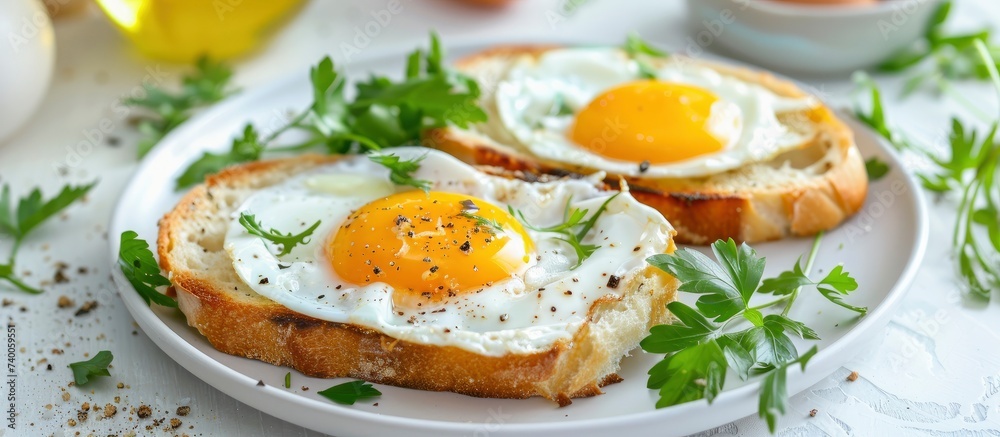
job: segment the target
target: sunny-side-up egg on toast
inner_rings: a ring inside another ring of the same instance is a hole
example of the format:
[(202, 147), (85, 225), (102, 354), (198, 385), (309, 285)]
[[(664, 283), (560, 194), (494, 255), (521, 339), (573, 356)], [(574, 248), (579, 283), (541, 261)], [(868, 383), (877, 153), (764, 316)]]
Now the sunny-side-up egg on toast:
[[(438, 150), (402, 147), (391, 151), (403, 160), (421, 160), (414, 177), (431, 182), (429, 192), (391, 183), (388, 170), (362, 155), (334, 157), (307, 156), (248, 164), (223, 171), (191, 191), (161, 222), (158, 247), (162, 268), (168, 273), (187, 321), (222, 352), (291, 367), (311, 376), (359, 378), (376, 383), (486, 397), (521, 398), (540, 395), (566, 405), (571, 398), (599, 394), (601, 386), (620, 380), (616, 373), (621, 358), (638, 345), (651, 326), (669, 321), (665, 305), (675, 298), (676, 280), (645, 263), (646, 256), (673, 252), (673, 228), (659, 212), (637, 201), (629, 192), (608, 190), (602, 174), (577, 178), (537, 177), (515, 172), (472, 167)], [(252, 234), (246, 222), (285, 235), (313, 231), (292, 248)]]
[(867, 192), (868, 176), (850, 130), (819, 99), (802, 91), (792, 83), (761, 72), (677, 55), (659, 56), (631, 53), (616, 47), (573, 47), (511, 46), (492, 48), (459, 61), (457, 67), (477, 80), (483, 90), (480, 104), (487, 111), (489, 120), (466, 129), (450, 127), (430, 131), (427, 138), (434, 146), (470, 163), (557, 174), (605, 172), (609, 185), (626, 180), (634, 197), (664, 214), (677, 230), (678, 242), (704, 244), (728, 237), (750, 242), (813, 234), (834, 227), (860, 209)]

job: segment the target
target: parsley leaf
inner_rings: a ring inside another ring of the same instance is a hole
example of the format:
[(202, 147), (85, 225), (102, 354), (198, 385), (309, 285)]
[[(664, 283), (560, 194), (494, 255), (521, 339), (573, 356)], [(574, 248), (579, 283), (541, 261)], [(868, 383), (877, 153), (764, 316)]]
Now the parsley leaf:
[(92, 378), (99, 376), (112, 376), (107, 368), (111, 363), (114, 357), (110, 351), (103, 350), (99, 352), (90, 359), (85, 361), (70, 363), (68, 367), (70, 367), (73, 373), (76, 386), (82, 386), (90, 382)]
[(147, 242), (139, 238), (136, 232), (129, 230), (121, 234), (118, 264), (124, 276), (149, 306), (153, 303), (169, 307), (177, 307), (177, 302), (173, 298), (157, 291), (155, 287), (172, 285), (169, 279), (162, 275)]
[(731, 239), (727, 241), (719, 240), (712, 244), (713, 251), (726, 267), (716, 263), (706, 256), (697, 251), (685, 248), (678, 250), (672, 255), (665, 254), (655, 255), (646, 259), (650, 264), (673, 275), (682, 283), (678, 290), (702, 295), (696, 302), (698, 309), (718, 323), (726, 321), (745, 309), (751, 295), (756, 289), (763, 270), (764, 260), (756, 257), (756, 253), (744, 243), (740, 249), (736, 249), (735, 242)]
[(381, 392), (376, 389), (370, 384), (364, 381), (356, 380), (334, 386), (318, 392), (318, 394), (338, 404), (352, 405), (359, 400), (381, 396)]
[(650, 330), (650, 335), (643, 339), (640, 344), (643, 350), (652, 353), (674, 353), (702, 342), (719, 328), (696, 310), (679, 301), (675, 301), (667, 304), (667, 309), (678, 319), (674, 323), (654, 326)]
[(870, 181), (876, 181), (884, 177), (891, 170), (888, 164), (876, 157), (872, 157), (865, 161), (866, 172)]
[(867, 308), (854, 306), (843, 302), (842, 298), (859, 288), (856, 280), (843, 270), (843, 265), (837, 265), (820, 282), (815, 282), (808, 277), (808, 273), (803, 271), (800, 258), (796, 263), (792, 270), (781, 272), (778, 277), (764, 280), (761, 286), (757, 291), (761, 293), (768, 293), (778, 295), (788, 295), (797, 294), (800, 287), (809, 285), (815, 287), (820, 294), (833, 303), (863, 315), (867, 312)]
[(424, 156), (410, 160), (403, 160), (399, 156), (392, 154), (372, 153), (368, 155), (370, 160), (383, 166), (390, 170), (390, 181), (397, 185), (410, 186), (429, 192), (432, 183), (428, 180), (414, 178), (413, 173), (419, 170), (421, 161), (426, 157)]
[[(297, 152), (321, 147), (331, 154), (355, 153), (380, 150), (391, 147), (419, 144), (427, 130), (452, 125), (463, 127), (486, 120), (487, 114), (477, 103), (480, 92), (478, 83), (470, 77), (445, 67), (443, 51), (437, 35), (432, 33), (429, 50), (416, 50), (408, 56), (404, 80), (394, 80), (384, 76), (373, 76), (356, 84), (353, 99), (347, 97), (346, 81), (328, 56), (310, 69), (313, 102), (286, 124), (265, 137), (260, 137), (248, 126), (242, 139), (235, 140), (230, 153), (202, 155), (178, 180), (178, 189), (200, 182), (207, 175), (229, 166), (259, 159), (266, 153)], [(306, 138), (299, 143), (276, 147), (276, 142), (283, 133), (292, 131), (304, 133)]]
[(276, 245), (280, 245), (281, 249), (277, 256), (283, 256), (289, 254), (296, 245), (309, 243), (308, 239), (321, 223), (321, 221), (316, 222), (308, 228), (300, 233), (295, 235), (291, 233), (284, 234), (275, 229), (265, 230), (259, 221), (256, 220), (255, 215), (243, 211), (240, 216), (239, 222), (246, 230), (249, 234), (257, 236)]
[(211, 61), (204, 56), (196, 62), (194, 73), (182, 77), (182, 88), (177, 92), (173, 93), (151, 85), (145, 85), (146, 96), (127, 99), (124, 104), (147, 109), (150, 113), (139, 118), (137, 129), (143, 136), (138, 145), (137, 153), (140, 158), (146, 154), (167, 134), (189, 118), (194, 109), (216, 102), (235, 92), (229, 85), (232, 74), (231, 69), (224, 64)]
[(96, 184), (95, 182), (87, 185), (77, 186), (64, 186), (56, 196), (48, 200), (43, 200), (40, 189), (36, 188), (27, 195), (19, 200), (15, 211), (11, 211), (11, 204), (9, 187), (5, 184), (0, 195), (0, 230), (13, 236), (17, 239), (23, 239), (36, 227), (88, 193)]
[(41, 224), (87, 194), (97, 184), (95, 182), (87, 185), (77, 186), (64, 186), (56, 196), (45, 201), (39, 188), (35, 188), (26, 196), (19, 199), (14, 209), (9, 187), (6, 183), (0, 191), (0, 234), (6, 234), (13, 237), (13, 245), (6, 264), (0, 264), (0, 280), (5, 280), (20, 290), (28, 293), (37, 294), (43, 291), (28, 285), (16, 277), (14, 273), (16, 256), (21, 244), (28, 235)]
[(253, 126), (248, 124), (244, 129), (242, 137), (233, 139), (232, 144), (229, 151), (221, 154), (206, 152), (197, 160), (188, 167), (176, 181), (178, 190), (197, 184), (204, 180), (206, 176), (216, 173), (229, 166), (239, 163), (249, 162), (259, 159), (265, 147), (260, 138), (258, 133)]
[[(803, 323), (789, 318), (787, 313), (798, 296), (799, 287), (806, 285), (817, 285), (822, 295), (828, 288), (839, 296), (857, 288), (857, 282), (838, 265), (817, 284), (810, 280), (807, 275), (816, 256), (822, 236), (816, 238), (803, 271), (800, 259), (792, 269), (775, 278), (761, 279), (766, 261), (746, 244), (738, 245), (732, 240), (715, 242), (712, 247), (717, 262), (692, 249), (681, 249), (672, 254), (655, 255), (646, 259), (648, 263), (669, 273), (680, 281), (679, 291), (702, 294), (694, 308), (677, 300), (666, 306), (675, 319), (671, 324), (654, 326), (640, 344), (644, 352), (665, 354), (664, 358), (649, 370), (648, 388), (659, 390), (658, 408), (705, 398), (711, 402), (722, 389), (727, 369), (735, 371), (738, 377), (745, 380), (752, 374), (766, 374), (761, 386), (759, 415), (767, 421), (772, 430), (777, 416), (785, 411), (787, 400), (785, 373), (788, 366), (799, 363), (803, 366), (816, 351), (815, 347), (805, 354), (799, 355), (790, 336), (811, 340), (819, 340), (818, 334)], [(782, 297), (764, 305), (750, 306), (751, 300), (756, 293), (773, 293)], [(764, 315), (763, 309), (781, 303), (786, 305), (782, 313)], [(740, 324), (750, 326), (740, 330), (734, 329)]]
[(523, 212), (508, 205), (508, 212), (515, 217), (526, 227), (535, 231), (560, 234), (554, 239), (568, 243), (577, 255), (577, 263), (571, 269), (577, 268), (601, 246), (590, 244), (583, 244), (583, 240), (599, 218), (606, 210), (609, 203), (621, 193), (617, 193), (607, 198), (593, 214), (584, 222), (589, 213), (589, 209), (570, 208), (571, 198), (567, 200), (563, 223), (543, 228), (529, 224)]
[(787, 374), (787, 368), (798, 363), (803, 371), (807, 363), (818, 351), (818, 347), (814, 346), (804, 354), (798, 358), (788, 363), (778, 367), (764, 378), (762, 385), (758, 408), (758, 414), (760, 418), (764, 419), (768, 425), (769, 431), (773, 433), (776, 429), (776, 422), (778, 416), (785, 414), (787, 407), (788, 396), (786, 384)]
[(967, 173), (976, 170), (993, 147), (997, 127), (995, 123), (987, 133), (985, 137), (979, 140), (976, 130), (966, 130), (958, 119), (952, 118), (952, 130), (949, 137), (950, 153), (947, 159), (933, 155), (929, 158), (937, 165), (940, 171), (936, 173), (927, 175), (919, 175), (925, 188), (937, 192), (945, 192), (960, 188), (964, 185)]

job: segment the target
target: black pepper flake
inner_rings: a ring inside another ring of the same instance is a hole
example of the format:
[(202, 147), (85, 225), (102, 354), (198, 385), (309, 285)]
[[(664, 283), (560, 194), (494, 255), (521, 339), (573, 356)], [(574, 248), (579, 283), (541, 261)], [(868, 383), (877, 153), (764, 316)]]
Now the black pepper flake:
[(642, 173), (646, 172), (650, 167), (650, 162), (647, 160), (643, 160), (639, 165), (639, 172)]
[(620, 283), (621, 278), (615, 275), (611, 275), (609, 278), (607, 285), (608, 288), (614, 289), (618, 287)]
[(557, 310), (555, 306), (553, 306), (549, 309), (551, 309), (551, 312), (556, 312), (556, 310)]
[(460, 247), (459, 249), (463, 252), (467, 253), (471, 252), (471, 245), (470, 241), (465, 241)]
[(269, 278), (265, 278), (267, 277), (263, 278), (259, 281), (260, 286), (261, 285), (264, 285), (269, 283)]
[(470, 199), (466, 199), (459, 202), (462, 206), (462, 213), (474, 213), (479, 211), (479, 207)]
[(335, 289), (340, 290), (342, 287), (342, 285), (338, 284), (335, 288)]
[(279, 270), (283, 270), (288, 268), (291, 266), (289, 265), (284, 265), (279, 263), (278, 266)]
[(88, 301), (83, 304), (74, 314), (74, 316), (79, 316), (84, 315), (89, 313), (98, 306), (97, 301)]
[(259, 387), (265, 386), (265, 384), (262, 380), (258, 380), (258, 383), (256, 385)]
[(571, 295), (573, 294), (571, 290), (567, 290), (563, 293), (566, 295)]
[(381, 269), (377, 266), (373, 268), (373, 273), (377, 275), (381, 273)]
[(500, 315), (499, 319), (501, 322), (505, 322), (508, 318), (508, 314), (505, 313), (505, 314)]
[(432, 273), (436, 273), (439, 269), (439, 267), (435, 265), (436, 266), (433, 266), (428, 270)]
[(53, 368), (51, 364), (47, 364), (46, 369), (46, 370), (51, 371)]
[(641, 250), (641, 246), (637, 246), (635, 247), (634, 247), (633, 251), (636, 252), (640, 250)]
[(325, 294), (322, 294), (318, 296), (317, 299), (321, 299), (325, 298)]
[(408, 218), (402, 215), (398, 215), (394, 223), (398, 226), (403, 223), (409, 223), (410, 221)]

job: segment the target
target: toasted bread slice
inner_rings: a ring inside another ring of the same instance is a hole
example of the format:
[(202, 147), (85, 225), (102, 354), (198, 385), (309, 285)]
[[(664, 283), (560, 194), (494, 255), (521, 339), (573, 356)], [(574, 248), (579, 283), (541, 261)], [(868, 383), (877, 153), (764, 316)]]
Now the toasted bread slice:
[(621, 358), (637, 346), (651, 326), (666, 322), (670, 317), (664, 306), (675, 298), (677, 281), (654, 267), (646, 267), (640, 274), (624, 279), (618, 288), (625, 291), (619, 299), (610, 294), (591, 305), (588, 318), (570, 341), (560, 342), (540, 353), (486, 356), (455, 347), (421, 344), (398, 340), (363, 326), (325, 321), (297, 313), (252, 291), (237, 275), (223, 245), (231, 215), (251, 193), (309, 169), (333, 162), (337, 157), (309, 156), (246, 164), (223, 171), (188, 193), (160, 222), (158, 246), (161, 267), (169, 274), (181, 309), (190, 324), (222, 352), (295, 368), (307, 375), (319, 377), (351, 377), (379, 383), (432, 391), (450, 391), (479, 397), (522, 398), (539, 395), (565, 405), (573, 398), (601, 394), (600, 386), (621, 380), (616, 374)]
[[(704, 177), (676, 178), (653, 178), (607, 173), (607, 182), (613, 185), (623, 178), (628, 182), (634, 197), (660, 211), (676, 229), (678, 243), (707, 244), (721, 238), (733, 238), (739, 241), (754, 242), (806, 235), (833, 228), (860, 209), (867, 193), (868, 180), (863, 161), (854, 143), (852, 131), (828, 108), (822, 105), (804, 113), (782, 115), (781, 121), (794, 129), (810, 133), (812, 140), (799, 149), (781, 154), (766, 162), (753, 163), (726, 172)], [(450, 127), (428, 131), (426, 143), (471, 164), (490, 165), (511, 169), (560, 174), (568, 172), (589, 174), (601, 169), (581, 167), (545, 159), (532, 154), (502, 127), (487, 123), (464, 129)], [(484, 90), (480, 103), (492, 118), (496, 117), (496, 106), (491, 91), (516, 61), (536, 59), (556, 46), (503, 46), (475, 54), (459, 61), (457, 67), (476, 79)], [(762, 72), (698, 60), (684, 58), (682, 62), (696, 63), (745, 81), (759, 84), (781, 96), (802, 97), (808, 95), (792, 83)]]

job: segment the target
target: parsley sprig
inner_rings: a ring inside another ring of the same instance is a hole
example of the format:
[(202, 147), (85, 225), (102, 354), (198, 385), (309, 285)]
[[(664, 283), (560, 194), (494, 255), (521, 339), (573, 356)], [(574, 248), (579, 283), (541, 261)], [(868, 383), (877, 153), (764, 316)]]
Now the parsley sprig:
[[(991, 298), (991, 290), (1000, 286), (1000, 264), (996, 261), (1000, 254), (1000, 210), (997, 206), (1000, 198), (1000, 186), (995, 179), (1000, 163), (1000, 147), (996, 135), (1000, 118), (996, 118), (984, 132), (967, 127), (957, 118), (952, 119), (947, 154), (943, 156), (911, 140), (903, 139), (903, 135), (889, 124), (885, 115), (878, 87), (873, 81), (863, 81), (869, 90), (871, 98), (870, 113), (858, 108), (855, 113), (859, 119), (892, 143), (897, 149), (918, 155), (936, 165), (933, 171), (916, 174), (925, 189), (940, 194), (952, 193), (959, 195), (958, 212), (953, 233), (953, 250), (957, 259), (958, 270), (972, 296), (987, 299)], [(999, 94), (1000, 92), (1000, 77), (989, 47), (982, 41), (976, 40), (971, 43)]]
[(143, 136), (138, 144), (137, 153), (140, 158), (146, 154), (168, 133), (190, 118), (195, 109), (217, 102), (235, 92), (229, 82), (233, 73), (228, 66), (203, 57), (197, 60), (194, 72), (183, 77), (181, 89), (175, 93), (154, 85), (145, 85), (146, 96), (125, 100), (126, 105), (145, 108), (149, 113), (139, 117), (137, 129)]
[(397, 185), (411, 186), (422, 190), (427, 193), (431, 187), (431, 181), (427, 180), (414, 178), (413, 173), (420, 169), (420, 162), (427, 156), (423, 156), (409, 160), (405, 160), (394, 154), (388, 154), (373, 152), (368, 155), (370, 160), (383, 166), (390, 170), (390, 181)]
[[(803, 286), (815, 286), (825, 297), (828, 290), (836, 296), (826, 297), (836, 304), (863, 314), (862, 308), (850, 306), (838, 300), (857, 288), (857, 283), (839, 266), (818, 283), (807, 278), (823, 235), (817, 235), (804, 270), (798, 262), (791, 270), (761, 282), (766, 262), (747, 244), (736, 245), (733, 239), (716, 241), (712, 246), (716, 261), (694, 250), (681, 249), (672, 254), (660, 254), (647, 258), (648, 263), (676, 277), (680, 281), (679, 291), (700, 294), (693, 307), (679, 301), (670, 302), (667, 307), (677, 320), (670, 324), (654, 326), (640, 344), (646, 352), (664, 354), (665, 358), (649, 370), (648, 388), (659, 390), (660, 398), (655, 406), (660, 408), (701, 399), (712, 402), (723, 388), (727, 371), (732, 370), (744, 381), (752, 375), (766, 374), (761, 386), (759, 413), (773, 433), (777, 417), (785, 411), (787, 403), (786, 370), (795, 363), (804, 367), (817, 350), (815, 346), (801, 356), (792, 342), (792, 336), (818, 341), (818, 333), (801, 322), (787, 317)], [(775, 294), (781, 298), (759, 305), (750, 305), (756, 294)], [(781, 314), (766, 314), (761, 310), (784, 303)]]
[(656, 71), (648, 62), (649, 58), (665, 58), (669, 56), (667, 53), (654, 47), (642, 39), (634, 32), (628, 35), (625, 43), (622, 48), (631, 59), (637, 63), (639, 77), (645, 79), (656, 79), (657, 75)]
[(308, 239), (321, 223), (321, 221), (316, 222), (299, 234), (283, 233), (275, 229), (265, 230), (260, 222), (256, 220), (255, 215), (243, 211), (240, 216), (239, 223), (245, 228), (248, 233), (262, 238), (281, 247), (278, 257), (290, 254), (294, 247), (300, 244), (308, 244)]
[(5, 280), (20, 290), (28, 293), (37, 294), (43, 290), (28, 285), (16, 276), (15, 271), (16, 267), (15, 260), (22, 243), (31, 232), (44, 222), (87, 194), (96, 182), (87, 185), (77, 186), (64, 186), (57, 196), (44, 201), (40, 189), (36, 188), (26, 196), (19, 199), (14, 209), (9, 186), (5, 184), (0, 192), (0, 234), (4, 234), (13, 238), (13, 245), (6, 263), (0, 263), (0, 280)]
[(526, 227), (538, 232), (555, 233), (560, 235), (554, 238), (570, 245), (574, 250), (577, 256), (577, 262), (571, 269), (577, 268), (601, 246), (590, 244), (586, 244), (582, 242), (612, 200), (621, 193), (615, 193), (603, 202), (597, 210), (587, 218), (589, 209), (570, 208), (572, 198), (567, 199), (564, 214), (564, 219), (562, 223), (547, 227), (540, 227), (529, 224), (522, 211), (515, 209), (508, 204), (508, 212), (515, 217)]
[(177, 307), (176, 300), (157, 291), (156, 287), (172, 285), (170, 280), (162, 275), (158, 265), (146, 241), (138, 238), (138, 233), (129, 230), (121, 233), (118, 263), (124, 276), (147, 304), (155, 303), (166, 307)]
[[(976, 41), (985, 44), (990, 44), (991, 32), (987, 29), (961, 34), (947, 34), (943, 28), (951, 12), (952, 1), (942, 2), (932, 16), (924, 36), (912, 46), (904, 49), (881, 64), (878, 69), (885, 72), (900, 72), (921, 66), (926, 68), (919, 70), (908, 79), (904, 87), (904, 96), (926, 86), (930, 86), (937, 91), (950, 91), (948, 81), (969, 79), (990, 80), (989, 67), (996, 67), (996, 62), (979, 56), (976, 47)], [(991, 53), (1000, 53), (1000, 46), (988, 46)]]
[(353, 405), (359, 400), (381, 396), (381, 392), (376, 389), (370, 384), (364, 381), (356, 380), (334, 386), (316, 393), (336, 403), (346, 405)]
[[(420, 143), (422, 134), (429, 129), (453, 125), (466, 128), (469, 124), (486, 120), (486, 113), (476, 104), (481, 91), (476, 81), (470, 77), (449, 69), (443, 63), (444, 54), (438, 36), (432, 32), (428, 50), (418, 49), (408, 56), (403, 81), (375, 75), (355, 84), (355, 98), (346, 97), (346, 80), (328, 56), (310, 70), (313, 99), (311, 104), (282, 127), (264, 137), (249, 124), (244, 130), (243, 136), (234, 140), (229, 151), (222, 153), (206, 153), (191, 165), (177, 182), (178, 189), (201, 182), (205, 176), (228, 166), (260, 159), (264, 153), (294, 152), (320, 148), (331, 154), (357, 153)], [(277, 146), (277, 139), (289, 130), (304, 133), (307, 137), (299, 143)]]
[(94, 378), (100, 376), (111, 376), (108, 368), (113, 360), (113, 355), (110, 351), (104, 350), (99, 352), (90, 359), (85, 361), (75, 362), (68, 365), (73, 373), (76, 386), (82, 386), (88, 383)]

